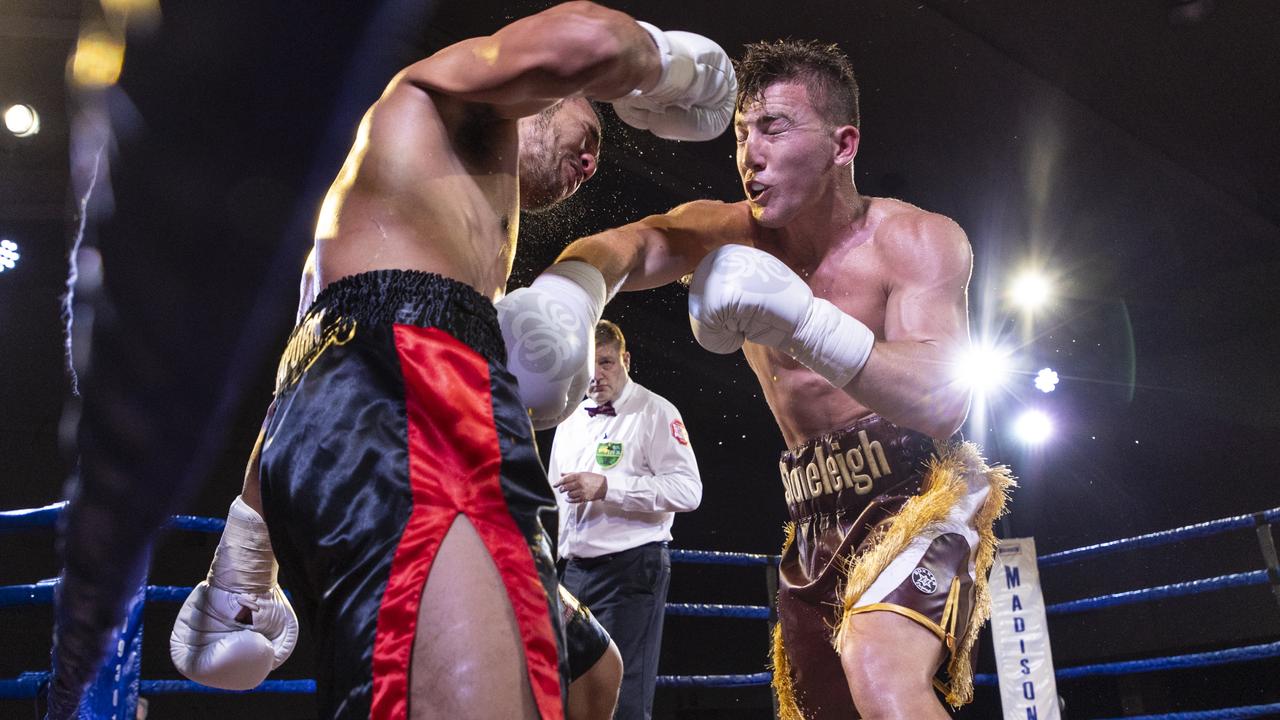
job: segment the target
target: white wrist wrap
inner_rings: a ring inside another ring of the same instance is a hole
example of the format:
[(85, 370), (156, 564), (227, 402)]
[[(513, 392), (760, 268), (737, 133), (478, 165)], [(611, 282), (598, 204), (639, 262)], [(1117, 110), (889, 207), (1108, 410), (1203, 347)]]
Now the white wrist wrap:
[(207, 579), (212, 586), (231, 592), (249, 594), (266, 592), (276, 583), (278, 566), (271, 547), (267, 526), (260, 516), (237, 495), (231, 506), (224, 531), (214, 556)]
[(852, 380), (867, 362), (875, 341), (874, 333), (861, 322), (837, 308), (826, 299), (814, 298), (804, 319), (793, 336), (794, 344), (788, 347), (788, 353), (826, 379), (836, 388), (842, 388)]
[[(670, 43), (664, 31), (645, 21), (636, 21), (638, 25), (648, 32), (657, 47), (661, 65), (661, 75), (655, 87), (647, 92), (636, 90), (632, 91), (633, 96), (642, 96), (660, 104), (671, 104), (685, 98), (688, 87), (693, 83), (696, 67), (690, 59), (673, 55)], [(688, 101), (682, 104), (687, 107)], [(673, 58), (679, 60), (673, 63)]]
[(608, 299), (606, 284), (602, 274), (595, 266), (583, 261), (570, 260), (555, 263), (548, 268), (531, 283), (531, 287), (541, 287), (550, 292), (564, 292), (581, 293), (587, 304), (592, 316), (598, 320)]

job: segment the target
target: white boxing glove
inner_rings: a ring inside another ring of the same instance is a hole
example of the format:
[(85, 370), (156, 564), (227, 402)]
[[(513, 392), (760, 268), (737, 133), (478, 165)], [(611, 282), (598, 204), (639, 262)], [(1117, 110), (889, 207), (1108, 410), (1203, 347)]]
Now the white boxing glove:
[(736, 351), (747, 341), (774, 347), (786, 353), (829, 381), (834, 387), (843, 388), (861, 370), (871, 352), (875, 339), (871, 330), (824, 299), (814, 297), (806, 283), (773, 255), (747, 246), (730, 244), (719, 247), (700, 262), (693, 276), (689, 298), (689, 315), (695, 337), (705, 349), (724, 354)]
[(295, 613), (276, 579), (277, 567), (264, 520), (238, 496), (233, 503), (207, 578), (193, 589), (180, 610), (170, 637), (170, 654), (175, 667), (186, 677), (203, 685), (228, 690), (247, 690), (257, 686), (289, 657), (297, 641), (298, 623)]
[(545, 429), (556, 426), (574, 410), (585, 394), (594, 361), (594, 333), (607, 299), (603, 275), (593, 266), (580, 260), (555, 263), (540, 275), (529, 287), (515, 290), (496, 302), (498, 317), (508, 355), (508, 368), (517, 379), (521, 398), (529, 412), (535, 429)]
[(654, 88), (646, 92), (637, 91), (611, 102), (618, 116), (633, 127), (645, 129), (662, 138), (677, 140), (710, 140), (721, 134), (732, 120), (735, 108), (737, 83), (731, 60), (720, 46), (705, 37), (693, 33), (678, 31), (665, 32), (648, 23), (638, 22), (652, 37), (658, 49), (662, 67), (660, 79)]

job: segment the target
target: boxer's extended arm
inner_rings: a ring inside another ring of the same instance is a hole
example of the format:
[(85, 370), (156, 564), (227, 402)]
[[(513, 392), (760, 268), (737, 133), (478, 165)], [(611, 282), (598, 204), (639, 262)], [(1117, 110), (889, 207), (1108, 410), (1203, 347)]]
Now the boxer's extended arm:
[(533, 114), (562, 98), (578, 95), (604, 99), (620, 98), (635, 89), (652, 89), (661, 77), (661, 58), (648, 33), (626, 14), (586, 2), (570, 2), (515, 21), (489, 36), (472, 38), (456, 43), (409, 67), (402, 78), (429, 91), (466, 101), (494, 106), (500, 116), (512, 118)]
[(910, 221), (909, 226), (890, 236), (884, 246), (896, 275), (888, 295), (883, 340), (877, 341), (861, 372), (843, 387), (845, 392), (895, 423), (918, 430), (938, 439), (948, 437), (961, 427), (968, 410), (971, 391), (954, 380), (953, 369), (958, 356), (968, 347), (967, 287), (972, 268), (972, 252), (964, 231), (951, 220), (935, 214)]
[(534, 114), (562, 98), (578, 96), (611, 101), (623, 122), (669, 139), (708, 140), (722, 133), (732, 118), (737, 85), (731, 62), (724, 50), (709, 39), (693, 33), (663, 30), (590, 2), (570, 2), (514, 22), (490, 36), (474, 38), (457, 43), (406, 69), (400, 79), (436, 94), (492, 107), (498, 116), (511, 119)]
[(664, 214), (650, 216), (636, 222), (577, 240), (566, 247), (556, 262), (579, 260), (590, 263), (601, 271), (611, 295), (620, 290), (633, 291), (654, 288), (673, 282), (691, 273), (703, 257), (717, 246), (732, 242), (750, 244), (752, 226), (749, 211), (743, 203), (730, 204), (708, 200), (700, 200), (681, 205)]

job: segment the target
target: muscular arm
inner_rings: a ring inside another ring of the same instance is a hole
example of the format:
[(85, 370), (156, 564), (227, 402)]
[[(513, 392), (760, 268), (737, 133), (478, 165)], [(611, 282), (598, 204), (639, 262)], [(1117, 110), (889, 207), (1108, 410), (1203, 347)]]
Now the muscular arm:
[(610, 296), (620, 290), (634, 291), (654, 288), (673, 282), (690, 273), (711, 249), (726, 243), (752, 244), (752, 227), (749, 212), (743, 205), (702, 200), (683, 204), (665, 214), (649, 216), (639, 221), (577, 240), (566, 247), (557, 261), (576, 260), (587, 262), (599, 269), (604, 277)]
[[(247, 463), (241, 496), (243, 501), (259, 515), (263, 515), (259, 476), (259, 465), (266, 427), (271, 415), (270, 406)], [(316, 255), (314, 246), (306, 258), (300, 282), (300, 298), (295, 322), (301, 322), (302, 318), (316, 297), (319, 286), (317, 275)]]
[(472, 103), (492, 105), (501, 117), (516, 118), (532, 114), (563, 98), (578, 95), (607, 100), (620, 97), (638, 88), (647, 90), (657, 84), (662, 70), (657, 50), (650, 36), (626, 14), (588, 2), (569, 2), (513, 22), (492, 35), (464, 40), (448, 47), (406, 69), (400, 79), (432, 92)]
[(885, 247), (896, 273), (887, 300), (884, 339), (876, 342), (864, 368), (842, 389), (861, 403), (898, 424), (920, 430), (936, 438), (946, 438), (958, 430), (967, 413), (971, 393), (954, 381), (951, 369), (958, 354), (968, 346), (967, 287), (972, 267), (972, 253), (965, 234), (954, 222), (937, 215), (915, 219), (890, 237)]

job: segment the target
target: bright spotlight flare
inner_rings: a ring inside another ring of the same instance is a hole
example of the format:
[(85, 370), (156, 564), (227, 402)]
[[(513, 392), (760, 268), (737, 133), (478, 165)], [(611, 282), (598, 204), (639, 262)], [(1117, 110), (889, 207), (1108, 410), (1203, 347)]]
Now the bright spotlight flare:
[(956, 361), (954, 368), (954, 378), (977, 392), (985, 391), (1001, 387), (1007, 382), (1009, 375), (1009, 352), (998, 348), (974, 345)]
[(1038, 410), (1027, 410), (1015, 421), (1013, 429), (1016, 436), (1021, 442), (1030, 445), (1040, 445), (1050, 438), (1053, 432), (1052, 422), (1046, 414)]
[(1059, 375), (1053, 370), (1049, 368), (1043, 368), (1038, 373), (1034, 381), (1034, 387), (1044, 393), (1048, 393), (1054, 391), (1059, 381)]
[(15, 104), (7, 108), (4, 114), (5, 127), (16, 137), (28, 137), (40, 132), (40, 121), (38, 113), (32, 106), (24, 104)]
[(1034, 310), (1044, 305), (1049, 299), (1052, 293), (1050, 283), (1046, 277), (1036, 272), (1026, 272), (1017, 278), (1010, 287), (1009, 296), (1014, 304), (1027, 310)]
[(0, 241), (0, 273), (5, 271), (14, 269), (20, 257), (17, 244), (9, 240), (5, 239)]

